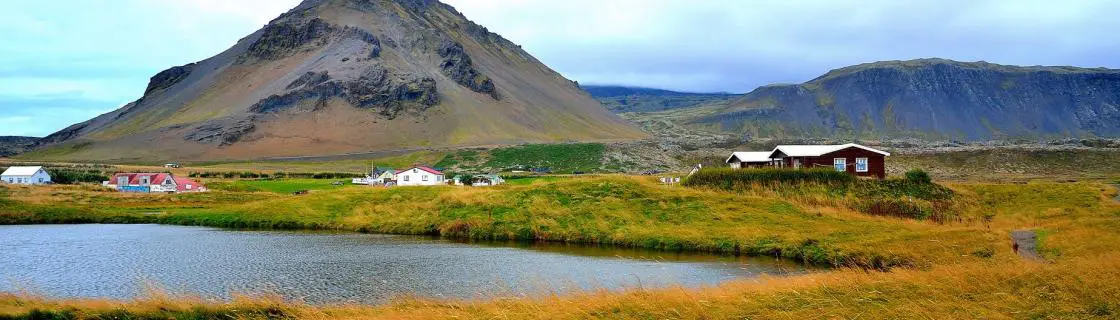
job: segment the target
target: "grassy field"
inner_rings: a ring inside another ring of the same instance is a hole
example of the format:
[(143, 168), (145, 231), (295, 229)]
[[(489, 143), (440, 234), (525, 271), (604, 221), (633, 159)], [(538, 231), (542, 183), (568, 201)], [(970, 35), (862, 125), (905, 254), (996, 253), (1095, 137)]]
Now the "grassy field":
[[(651, 177), (617, 176), (542, 178), (491, 188), (440, 187), (414, 188), (333, 187), (325, 181), (237, 181), (206, 194), (154, 195), (119, 194), (92, 186), (0, 187), (0, 223), (142, 222), (241, 228), (326, 229), (487, 239), (506, 239), (592, 243), (671, 250), (689, 250), (783, 257), (839, 269), (789, 279), (733, 282), (714, 288), (645, 290), (576, 293), (562, 296), (498, 297), (491, 301), (442, 301), (406, 298), (384, 306), (311, 306), (260, 298), (218, 303), (179, 297), (154, 297), (128, 302), (86, 300), (62, 301), (15, 295), (0, 296), (0, 316), (81, 318), (164, 318), (223, 317), (242, 318), (323, 317), (356, 318), (609, 318), (613, 319), (688, 318), (908, 318), (920, 313), (931, 318), (1117, 318), (1120, 311), (1120, 213), (1116, 188), (1100, 182), (941, 183), (953, 191), (962, 220), (945, 223), (875, 216), (853, 209), (838, 198), (812, 189), (796, 194), (764, 188), (738, 192), (660, 185)], [(1023, 261), (1011, 249), (1009, 232), (1022, 229), (1037, 230), (1045, 263)], [(309, 195), (293, 196), (285, 190), (297, 186), (314, 190)]]
[[(264, 179), (260, 180), (236, 180), (212, 182), (207, 185), (210, 189), (218, 191), (247, 192), (293, 193), (299, 191), (324, 191), (339, 190), (345, 188), (353, 188), (357, 186), (351, 184), (349, 179)], [(343, 185), (333, 185), (340, 181)]]

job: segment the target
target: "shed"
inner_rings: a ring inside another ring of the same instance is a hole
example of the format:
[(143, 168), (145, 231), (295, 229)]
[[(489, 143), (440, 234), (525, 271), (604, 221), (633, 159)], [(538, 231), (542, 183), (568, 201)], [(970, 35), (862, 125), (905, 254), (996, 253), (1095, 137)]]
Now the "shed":
[(772, 151), (753, 151), (751, 152), (733, 152), (725, 162), (730, 165), (730, 167), (734, 169), (745, 168), (752, 168), (763, 167), (771, 164), (772, 160), (770, 157)]

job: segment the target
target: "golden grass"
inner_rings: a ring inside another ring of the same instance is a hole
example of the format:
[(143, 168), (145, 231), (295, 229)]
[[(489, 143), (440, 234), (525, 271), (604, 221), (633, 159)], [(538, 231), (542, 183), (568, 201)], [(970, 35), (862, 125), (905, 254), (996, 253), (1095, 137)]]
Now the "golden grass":
[[(219, 193), (185, 196), (154, 195), (143, 198), (115, 193), (98, 193), (88, 187), (14, 187), (3, 190), (10, 201), (31, 206), (72, 199), (78, 207), (120, 202), (137, 210), (163, 210), (168, 217), (219, 219), (247, 218), (306, 222), (347, 229), (400, 233), (411, 233), (433, 227), (447, 234), (496, 234), (526, 232), (543, 239), (585, 241), (597, 239), (623, 244), (678, 243), (685, 249), (705, 249), (733, 240), (743, 244), (764, 239), (795, 245), (811, 238), (830, 250), (904, 256), (919, 262), (914, 268), (897, 268), (884, 272), (843, 269), (794, 277), (733, 281), (717, 287), (585, 292), (458, 301), (403, 298), (385, 305), (310, 306), (273, 297), (241, 298), (225, 303), (192, 298), (156, 296), (133, 301), (60, 300), (18, 295), (0, 295), (0, 315), (30, 315), (33, 310), (68, 312), (74, 317), (203, 318), (418, 319), (441, 318), (478, 319), (570, 319), (593, 318), (624, 319), (859, 318), (1070, 318), (1120, 318), (1120, 228), (1120, 205), (1113, 200), (1118, 191), (1110, 185), (1090, 182), (1009, 184), (957, 183), (947, 184), (961, 197), (966, 222), (942, 224), (865, 215), (837, 205), (833, 198), (808, 194), (786, 198), (764, 191), (740, 194), (662, 186), (647, 177), (607, 176), (533, 182), (529, 185), (488, 188), (344, 188), (335, 192), (316, 192), (302, 197), (265, 193)], [(1022, 229), (1038, 230), (1045, 263), (1024, 262), (1011, 251), (1009, 232)]]

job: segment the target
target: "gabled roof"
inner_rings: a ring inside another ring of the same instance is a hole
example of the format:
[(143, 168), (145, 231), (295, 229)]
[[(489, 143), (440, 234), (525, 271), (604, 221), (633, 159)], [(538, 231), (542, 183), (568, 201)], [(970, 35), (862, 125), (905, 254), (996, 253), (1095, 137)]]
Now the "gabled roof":
[[(176, 189), (179, 191), (196, 191), (200, 188), (204, 188), (206, 187), (192, 180), (185, 178), (173, 176), (173, 178), (176, 184)], [(187, 189), (186, 185), (192, 185), (192, 189)]]
[(417, 169), (421, 170), (437, 175), (442, 175), (444, 174), (440, 171), (426, 166), (415, 166), (400, 170), (399, 170), (395, 173), (399, 174), (413, 169)]
[(732, 158), (737, 158), (741, 162), (769, 162), (773, 159), (769, 158), (773, 151), (753, 151), (751, 152), (733, 152), (731, 156), (724, 162), (726, 163), (730, 163)]
[(119, 173), (114, 175), (110, 181), (110, 183), (117, 183), (119, 177), (127, 177), (129, 185), (139, 185), (141, 177), (149, 177), (149, 184), (161, 184), (166, 178), (171, 177), (174, 182), (175, 178), (171, 175), (166, 173)]
[(36, 174), (39, 170), (44, 169), (40, 166), (14, 166), (16, 167), (11, 167), (6, 170), (0, 175), (7, 176), (32, 176)]
[(869, 151), (887, 156), (890, 156), (890, 153), (854, 143), (848, 143), (850, 144), (836, 145), (779, 145), (772, 151), (770, 156), (773, 156), (773, 153), (780, 151), (787, 156), (792, 157), (811, 157), (818, 156), (853, 147)]

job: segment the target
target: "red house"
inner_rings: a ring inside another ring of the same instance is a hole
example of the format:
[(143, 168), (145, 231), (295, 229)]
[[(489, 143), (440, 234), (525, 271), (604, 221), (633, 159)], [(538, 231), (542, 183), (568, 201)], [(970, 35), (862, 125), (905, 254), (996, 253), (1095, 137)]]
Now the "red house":
[(890, 153), (858, 144), (845, 144), (843, 145), (779, 145), (771, 152), (769, 158), (773, 158), (773, 165), (777, 167), (800, 168), (808, 168), (831, 167), (838, 171), (848, 172), (854, 175), (882, 179), (886, 178), (885, 167), (885, 159)]
[(105, 185), (115, 188), (119, 191), (125, 192), (154, 193), (164, 192), (168, 193), (185, 192), (204, 192), (208, 190), (202, 185), (190, 179), (175, 176), (169, 173), (118, 173), (105, 183)]

